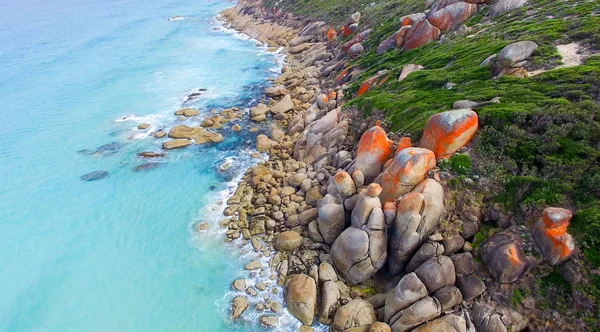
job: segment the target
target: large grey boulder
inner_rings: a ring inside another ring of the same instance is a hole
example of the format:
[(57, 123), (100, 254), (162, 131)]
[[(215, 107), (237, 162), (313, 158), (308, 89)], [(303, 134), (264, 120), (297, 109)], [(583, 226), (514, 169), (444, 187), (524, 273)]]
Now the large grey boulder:
[(381, 192), (381, 187), (375, 183), (371, 183), (367, 188), (362, 190), (359, 194), (356, 202), (352, 211), (351, 218), (351, 224), (353, 227), (360, 228), (367, 224), (369, 218), (372, 212), (376, 210), (383, 212), (381, 209), (382, 205), (380, 200), (378, 197)]
[(442, 311), (445, 311), (451, 309), (456, 306), (462, 303), (463, 299), (462, 293), (457, 287), (453, 286), (446, 286), (436, 291), (433, 295), (440, 303), (442, 307)]
[(463, 252), (465, 253), (456, 254), (451, 256), (455, 268), (456, 276), (456, 285), (461, 292), (465, 300), (471, 300), (483, 293), (486, 287), (484, 282), (477, 277), (474, 272), (473, 258), (471, 252)]
[(356, 328), (363, 328), (364, 331), (367, 331), (369, 327), (377, 321), (376, 314), (372, 306), (369, 302), (358, 299), (350, 301), (345, 305), (338, 309), (330, 327), (330, 332), (357, 331), (361, 331)]
[(335, 241), (331, 249), (331, 253), (335, 268), (348, 284), (356, 284), (366, 280), (370, 277), (384, 265), (387, 257), (387, 230), (383, 213), (382, 208), (377, 208), (372, 211), (367, 224), (360, 229), (353, 227), (347, 228)]
[(418, 268), (414, 272), (423, 282), (426, 286), (427, 290), (431, 294), (444, 287), (454, 285), (456, 278), (454, 265), (449, 257), (443, 255), (438, 257), (433, 257), (424, 263)]
[(489, 16), (491, 17), (495, 17), (520, 7), (524, 5), (527, 1), (528, 0), (496, 0), (492, 6), (492, 8), (490, 11)]
[(427, 179), (417, 186), (413, 191), (401, 198), (398, 202), (398, 206), (395, 219), (391, 226), (390, 236), (389, 270), (392, 275), (397, 275), (404, 270), (408, 262), (428, 236), (432, 233), (439, 224), (440, 220), (445, 213), (443, 202), (443, 187), (436, 181), (432, 179)]
[(384, 311), (384, 321), (391, 324), (397, 320), (400, 312), (409, 306), (428, 295), (427, 290), (425, 286), (415, 273), (409, 273), (402, 278), (397, 285), (386, 297)]
[(335, 313), (338, 309), (340, 305), (340, 292), (338, 287), (335, 281), (325, 281), (322, 286), (320, 295), (321, 299), (320, 311), (319, 316), (319, 321), (323, 324), (331, 324), (333, 317)]
[(502, 320), (502, 316), (491, 306), (487, 304), (483, 303), (475, 302), (471, 311), (473, 318), (473, 322), (478, 332), (506, 332), (509, 331)]
[(292, 277), (290, 283), (286, 286), (284, 297), (288, 311), (305, 325), (312, 325), (314, 319), (316, 306), (317, 294), (316, 282), (313, 278), (303, 274), (297, 274)]
[(345, 212), (341, 200), (333, 195), (328, 194), (322, 199), (317, 202), (318, 216), (317, 222), (318, 230), (326, 244), (332, 244), (345, 229)]
[(538, 46), (535, 42), (529, 41), (521, 41), (510, 44), (503, 48), (499, 54), (497, 61), (497, 64), (503, 68), (520, 67), (529, 59)]
[(433, 297), (425, 297), (398, 313), (396, 320), (389, 323), (392, 328), (392, 331), (399, 332), (409, 331), (418, 326), (441, 315), (442, 307), (438, 300)]
[(438, 242), (432, 241), (426, 241), (418, 250), (413, 256), (409, 262), (406, 266), (405, 271), (408, 272), (412, 272), (422, 264), (431, 258), (439, 256), (444, 254), (444, 248), (442, 244)]
[(455, 332), (467, 332), (467, 323), (465, 319), (462, 315), (454, 314), (449, 314), (451, 315), (446, 315), (438, 319), (432, 321), (417, 328), (412, 331), (417, 332), (428, 332), (432, 331)]
[(494, 278), (501, 283), (511, 283), (515, 281), (525, 273), (528, 267), (528, 261), (523, 251), (521, 242), (518, 235), (505, 231), (495, 234), (486, 240), (481, 246), (479, 250), (480, 255), (489, 271)]

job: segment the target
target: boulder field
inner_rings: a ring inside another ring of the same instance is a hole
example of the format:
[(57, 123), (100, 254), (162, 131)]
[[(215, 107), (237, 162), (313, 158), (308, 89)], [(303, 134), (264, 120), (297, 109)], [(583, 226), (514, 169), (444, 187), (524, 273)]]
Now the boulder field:
[[(310, 22), (280, 10), (269, 10), (254, 1), (240, 1), (236, 6), (223, 12), (223, 18), (232, 27), (270, 46), (282, 47), (288, 56), (281, 74), (266, 91), (264, 100), (250, 108), (250, 120), (271, 125), (270, 132), (257, 136), (257, 149), (270, 157), (248, 170), (228, 202), (220, 226), (226, 229), (226, 240), (253, 252), (256, 258), (245, 266), (247, 277), (233, 281), (232, 320), (253, 318), (267, 328), (281, 323), (282, 306), (297, 320), (299, 331), (311, 331), (315, 323), (328, 324), (330, 331), (519, 331), (527, 326), (527, 318), (506, 304), (495, 292), (522, 279), (536, 266), (566, 264), (576, 248), (568, 230), (572, 213), (562, 208), (547, 208), (532, 227), (505, 225), (481, 241), (483, 220), (496, 220), (472, 191), (453, 188), (449, 180), (458, 173), (448, 167), (456, 158), (470, 155), (470, 142), (477, 136), (480, 124), (476, 104), (458, 101), (457, 108), (431, 115), (419, 139), (386, 131), (390, 124), (377, 120), (377, 115), (366, 117), (345, 105), (344, 85), (363, 72), (349, 62), (373, 36), (369, 29), (362, 30), (360, 13), (355, 13), (337, 30), (324, 22)], [(437, 40), (442, 34), (455, 28), (476, 12), (479, 5), (474, 1), (437, 0), (427, 12), (401, 17), (399, 29), (380, 44), (376, 51), (381, 54), (396, 47), (407, 51)], [(489, 65), (495, 68), (515, 68), (530, 57), (535, 47), (527, 42), (502, 51)], [(168, 135), (182, 144), (189, 144), (208, 131), (199, 127), (177, 126)], [(394, 77), (382, 70), (361, 84), (358, 94), (363, 95)], [(414, 63), (403, 67), (399, 80), (410, 79), (409, 74), (425, 68)]]

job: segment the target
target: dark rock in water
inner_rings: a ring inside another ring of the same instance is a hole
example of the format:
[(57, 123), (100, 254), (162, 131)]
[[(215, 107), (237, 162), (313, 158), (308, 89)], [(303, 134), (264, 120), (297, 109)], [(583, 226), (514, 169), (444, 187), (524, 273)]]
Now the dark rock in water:
[(124, 144), (117, 142), (113, 142), (111, 143), (105, 144), (97, 148), (96, 152), (100, 153), (109, 152), (113, 152), (120, 149), (124, 146)]
[(96, 152), (95, 151), (87, 149), (85, 149), (77, 151), (77, 153), (84, 155), (92, 155)]
[(207, 91), (207, 89), (205, 88), (199, 88), (198, 91), (203, 92)]
[(211, 185), (210, 188), (211, 191), (215, 191), (216, 190), (216, 186), (215, 185)]
[(138, 156), (146, 158), (155, 158), (164, 157), (165, 155), (164, 153), (158, 152), (145, 151), (143, 152), (138, 153)]
[(163, 166), (166, 164), (164, 163), (147, 163), (145, 164), (139, 165), (133, 168), (134, 171), (137, 172), (149, 171)]
[(94, 181), (102, 179), (108, 176), (108, 171), (94, 171), (81, 176), (80, 179), (83, 181)]

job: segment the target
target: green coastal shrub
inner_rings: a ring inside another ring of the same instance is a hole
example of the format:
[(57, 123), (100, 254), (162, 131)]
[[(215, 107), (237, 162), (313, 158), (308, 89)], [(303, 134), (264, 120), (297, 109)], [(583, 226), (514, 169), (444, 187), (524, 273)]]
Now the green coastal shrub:
[(459, 174), (464, 175), (468, 174), (471, 170), (472, 166), (471, 160), (469, 156), (465, 154), (456, 154), (450, 158), (450, 161), (451, 169), (455, 172)]

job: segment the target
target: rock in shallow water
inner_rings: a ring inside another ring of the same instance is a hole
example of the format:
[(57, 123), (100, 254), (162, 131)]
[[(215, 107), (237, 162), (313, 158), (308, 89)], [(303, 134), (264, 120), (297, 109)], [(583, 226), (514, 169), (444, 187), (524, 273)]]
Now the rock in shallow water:
[(146, 151), (138, 153), (138, 156), (145, 158), (155, 158), (164, 157), (165, 155), (165, 154), (161, 152), (157, 152)]
[(299, 274), (293, 276), (285, 291), (285, 301), (289, 312), (298, 319), (305, 325), (312, 325), (314, 318), (316, 306), (317, 294), (316, 283), (314, 279), (304, 274)]
[(108, 171), (94, 171), (81, 176), (80, 179), (83, 181), (94, 181), (102, 179), (108, 176)]
[(231, 317), (233, 320), (237, 320), (244, 313), (248, 307), (248, 300), (246, 297), (242, 296), (237, 296), (239, 297), (234, 298), (232, 305), (231, 313)]
[(140, 172), (149, 171), (163, 166), (167, 163), (147, 163), (145, 164), (139, 165), (133, 168), (133, 171), (138, 172)]

